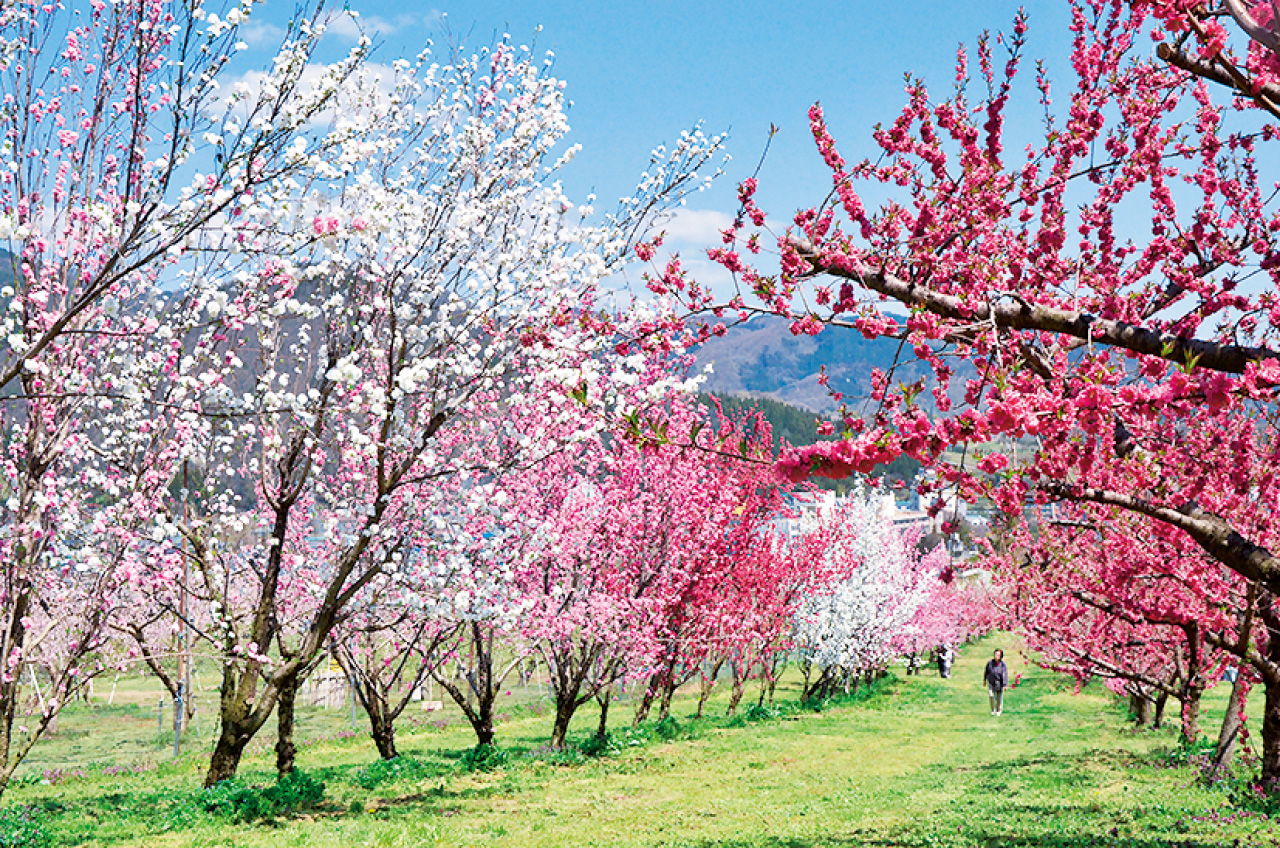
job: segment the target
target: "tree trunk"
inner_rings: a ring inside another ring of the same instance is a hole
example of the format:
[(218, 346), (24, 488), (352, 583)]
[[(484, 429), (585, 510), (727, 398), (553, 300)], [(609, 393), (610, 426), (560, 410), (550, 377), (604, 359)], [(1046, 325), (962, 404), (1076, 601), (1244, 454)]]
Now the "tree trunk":
[(1180, 702), (1181, 740), (1184, 745), (1193, 745), (1197, 742), (1199, 735), (1198, 723), (1201, 705), (1202, 687), (1187, 687)]
[(596, 736), (600, 739), (605, 739), (608, 734), (608, 716), (611, 697), (612, 692), (611, 688), (606, 688), (603, 693), (603, 697), (597, 696), (597, 700), (600, 705), (600, 716)]
[[(376, 681), (357, 673), (359, 668), (351, 657), (351, 667), (346, 670), (353, 695), (363, 708), (369, 720), (371, 737), (381, 758), (385, 760), (393, 759), (398, 756), (395, 741), (395, 731), (394, 722), (400, 711), (392, 708), (388, 694)], [(344, 655), (339, 651), (339, 658)]]
[(556, 710), (552, 734), (549, 743), (552, 748), (561, 749), (565, 747), (569, 725), (576, 710), (577, 704), (574, 697), (563, 697), (557, 691), (556, 704)]
[(395, 731), (394, 722), (386, 711), (380, 711), (375, 715), (375, 711), (369, 711), (371, 723), (371, 735), (380, 757), (384, 760), (395, 759), (398, 755), (395, 740)]
[[(232, 663), (223, 667), (219, 713), (219, 733), (203, 786), (208, 787), (235, 776), (245, 748), (269, 717), (274, 705), (274, 693), (262, 692), (261, 698), (272, 698), (269, 703), (254, 705), (253, 701), (256, 690), (257, 669), (250, 669), (240, 675)], [(243, 683), (243, 689), (237, 683)]]
[(1261, 784), (1268, 794), (1280, 794), (1280, 610), (1276, 609), (1275, 598), (1270, 591), (1264, 589), (1258, 594), (1257, 611), (1266, 631), (1266, 646), (1259, 671), (1263, 674), (1264, 696), (1264, 711), (1262, 729)]
[(1145, 727), (1151, 724), (1154, 704), (1151, 698), (1142, 692), (1130, 692), (1130, 708), (1138, 727)]
[(829, 667), (821, 670), (819, 676), (803, 691), (802, 702), (817, 701), (823, 701), (831, 697), (835, 692), (837, 686), (846, 686), (851, 678), (856, 682), (858, 674), (836, 667)]
[(1202, 697), (1206, 685), (1203, 666), (1203, 645), (1198, 624), (1193, 622), (1182, 625), (1187, 643), (1183, 681), (1179, 689), (1181, 742), (1187, 746), (1194, 745), (1199, 739), (1199, 728), (1198, 724)]
[(222, 781), (235, 777), (245, 747), (251, 739), (253, 735), (238, 732), (236, 724), (223, 724), (210, 761), (210, 765), (204, 781), (205, 788), (211, 787)]
[[(223, 644), (224, 659), (219, 708), (220, 731), (205, 779), (205, 786), (209, 787), (235, 775), (245, 748), (270, 717), (283, 688), (296, 690), (300, 669), (294, 668), (292, 673), (277, 680), (269, 680), (260, 694), (258, 688), (263, 666), (260, 660), (249, 658), (241, 668), (231, 659), (235, 653), (235, 633), (229, 630)], [(261, 575), (261, 584), (252, 621), (248, 630), (249, 642), (267, 652), (278, 636), (277, 599), (284, 546), (289, 527), (290, 510), (296, 501), (286, 499), (274, 507), (275, 514), (267, 563)], [(295, 433), (293, 449), (279, 470), (282, 484), (299, 462), (302, 441)], [(287, 729), (291, 732), (292, 712), (287, 717)]]
[(1244, 674), (1238, 674), (1234, 681), (1218, 739), (1210, 775), (1211, 780), (1222, 776), (1233, 760), (1243, 722), (1243, 716), (1250, 686)]
[(462, 676), (466, 684), (465, 693), (455, 684), (441, 677), (435, 678), (451, 695), (469, 721), (476, 735), (478, 745), (492, 744), (495, 734), (495, 708), (501, 684), (517, 665), (523, 665), (523, 660), (511, 663), (503, 669), (495, 664), (494, 647), (495, 629), (480, 622), (472, 622), (467, 630), (469, 642), (470, 664)]
[(466, 691), (459, 687), (455, 681), (443, 675), (433, 675), (435, 680), (450, 696), (469, 721), (477, 738), (477, 745), (491, 744), (494, 737), (494, 707), (497, 691), (489, 687), (477, 697), (471, 680), (464, 677), (467, 687)]
[(294, 770), (297, 750), (294, 740), (295, 712), (295, 704), (299, 683), (296, 677), (282, 682), (279, 691), (277, 706), (277, 741), (275, 746), (277, 775), (281, 779)]
[(492, 709), (482, 709), (475, 712), (475, 717), (469, 719), (477, 738), (477, 745), (492, 744), (495, 734)]
[(620, 675), (623, 667), (619, 658), (602, 658), (604, 647), (599, 642), (587, 645), (574, 647), (571, 652), (560, 654), (550, 651), (544, 655), (548, 662), (551, 687), (555, 702), (555, 719), (549, 743), (552, 748), (562, 749), (566, 746), (569, 726), (577, 709), (614, 683)]
[(1168, 698), (1167, 692), (1161, 691), (1157, 696), (1155, 700), (1152, 727), (1157, 730), (1163, 726), (1163, 717)]
[(810, 701), (820, 697), (819, 693), (825, 684), (828, 674), (827, 670), (823, 669), (816, 680), (811, 680), (811, 675), (806, 675), (804, 686), (801, 699), (802, 703)]
[(744, 693), (745, 677), (741, 672), (737, 663), (730, 663), (732, 675), (732, 685), (729, 703), (725, 714), (730, 716), (734, 715)]
[(645, 692), (641, 699), (636, 711), (633, 721), (633, 726), (637, 726), (646, 721), (656, 696), (652, 685), (646, 685)]
[(676, 690), (676, 686), (674, 680), (668, 680), (663, 690), (659, 708), (659, 721), (664, 720), (670, 716), (670, 709), (673, 697)]
[(725, 660), (720, 659), (713, 664), (709, 675), (704, 675), (701, 681), (699, 696), (695, 718), (702, 718), (704, 713), (705, 706), (716, 684), (719, 673)]
[(787, 661), (784, 654), (780, 659), (773, 664), (769, 680), (767, 701), (770, 706), (774, 705), (777, 684), (785, 669)]
[(1264, 685), (1264, 711), (1262, 729), (1261, 783), (1268, 794), (1276, 794), (1280, 787), (1280, 680), (1265, 680)]

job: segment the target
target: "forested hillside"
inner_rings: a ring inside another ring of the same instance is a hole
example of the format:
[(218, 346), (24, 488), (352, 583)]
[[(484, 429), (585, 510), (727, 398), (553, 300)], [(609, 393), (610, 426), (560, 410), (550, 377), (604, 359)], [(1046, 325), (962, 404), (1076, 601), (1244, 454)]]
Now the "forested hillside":
[[(817, 431), (818, 417), (811, 411), (765, 397), (749, 397), (731, 394), (716, 394), (725, 412), (731, 415), (746, 410), (758, 409), (770, 423), (775, 456), (783, 445), (802, 446), (811, 444), (818, 440)], [(877, 467), (876, 475), (882, 475), (907, 485), (913, 480), (921, 465), (918, 461), (904, 455), (886, 465)], [(820, 478), (816, 480), (823, 489), (847, 492), (851, 487), (851, 481)], [(710, 403), (709, 396), (705, 402)]]

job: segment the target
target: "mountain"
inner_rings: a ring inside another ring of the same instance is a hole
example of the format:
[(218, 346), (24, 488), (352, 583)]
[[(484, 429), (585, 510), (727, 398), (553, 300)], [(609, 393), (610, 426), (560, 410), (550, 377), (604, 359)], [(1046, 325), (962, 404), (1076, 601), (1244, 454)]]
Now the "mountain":
[[(899, 343), (891, 338), (867, 339), (855, 330), (828, 329), (816, 336), (792, 335), (789, 320), (775, 316), (763, 316), (732, 328), (724, 336), (708, 340), (697, 352), (697, 369), (711, 364), (713, 371), (702, 390), (712, 394), (770, 398), (817, 413), (828, 413), (836, 408), (826, 389), (817, 382), (820, 368), (825, 365), (830, 387), (850, 397), (864, 397), (869, 393), (872, 368), (889, 371), (899, 353)], [(903, 351), (894, 379), (896, 383), (910, 382), (929, 375), (929, 369), (915, 361), (910, 349)]]

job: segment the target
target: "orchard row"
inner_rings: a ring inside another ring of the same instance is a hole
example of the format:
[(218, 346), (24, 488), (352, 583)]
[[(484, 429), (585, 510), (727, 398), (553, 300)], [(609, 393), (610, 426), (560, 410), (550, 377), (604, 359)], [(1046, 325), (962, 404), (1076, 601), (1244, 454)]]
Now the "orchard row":
[[(282, 766), (292, 761), (287, 722), (298, 683), (329, 652), (429, 673), (468, 642), (545, 653), (556, 676), (558, 740), (574, 707), (612, 681), (634, 675), (660, 700), (683, 673), (719, 658), (759, 669), (829, 609), (829, 625), (800, 641), (820, 666), (856, 670), (907, 613), (932, 566), (911, 565), (910, 547), (865, 517), (783, 546), (765, 531), (790, 482), (865, 473), (905, 453), (935, 468), (934, 486), (993, 503), (1011, 518), (988, 550), (1002, 607), (1052, 663), (1083, 677), (1103, 675), (1136, 701), (1179, 699), (1184, 737), (1196, 737), (1199, 695), (1227, 664), (1239, 669), (1234, 704), (1256, 683), (1264, 689), (1262, 784), (1280, 787), (1280, 591), (1277, 393), (1280, 389), (1280, 247), (1274, 119), (1280, 116), (1280, 31), (1273, 4), (1218, 0), (1072, 0), (1064, 109), (1055, 105), (1046, 64), (1023, 87), (1028, 18), (958, 56), (953, 90), (941, 98), (910, 79), (902, 114), (875, 129), (872, 156), (846, 161), (815, 103), (808, 127), (833, 178), (821, 201), (775, 225), (743, 179), (736, 221), (707, 255), (735, 279), (731, 297), (660, 252), (653, 219), (702, 184), (722, 141), (693, 130), (655, 155), (636, 192), (605, 217), (564, 197), (556, 176), (571, 158), (561, 85), (546, 62), (502, 41), (470, 57), (372, 62), (367, 42), (333, 65), (314, 62), (326, 12), (302, 9), (269, 69), (230, 82), (251, 0), (212, 13), (200, 4), (145, 0), (72, 10), (18, 3), (0, 9), (0, 233), (11, 245), (13, 278), (3, 290), (0, 431), (0, 786), (85, 679), (122, 661), (122, 639), (155, 658), (161, 634), (181, 629), (221, 661), (220, 729), (206, 780), (233, 775), (245, 746), (278, 710)], [(796, 336), (851, 331), (896, 342), (899, 363), (919, 359), (929, 378), (905, 381), (897, 367), (872, 373), (867, 398), (833, 392), (841, 436), (771, 458), (758, 423), (695, 412), (685, 369), (689, 347), (759, 312), (785, 316)], [(649, 297), (614, 308), (608, 282), (633, 258), (648, 263)], [(885, 599), (873, 615), (844, 593), (861, 582)], [(846, 652), (838, 631), (871, 621)]]

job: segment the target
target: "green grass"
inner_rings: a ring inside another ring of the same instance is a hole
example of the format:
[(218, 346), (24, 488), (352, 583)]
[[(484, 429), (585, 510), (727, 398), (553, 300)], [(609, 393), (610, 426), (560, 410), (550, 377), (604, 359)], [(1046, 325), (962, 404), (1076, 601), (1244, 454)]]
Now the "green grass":
[[(63, 709), (52, 731), (40, 741), (16, 772), (20, 779), (37, 779), (51, 770), (73, 773), (91, 767), (143, 768), (148, 770), (173, 759), (173, 717), (171, 700), (154, 677), (137, 672), (99, 680), (90, 703), (76, 702)], [(297, 737), (313, 743), (326, 739), (367, 736), (367, 718), (361, 710), (352, 711), (347, 701), (328, 709), (307, 705), (305, 693), (297, 709)], [(217, 680), (211, 668), (204, 668), (198, 678), (196, 718), (181, 744), (184, 750), (199, 750), (198, 759), (206, 756), (216, 730)], [(463, 723), (462, 713), (445, 697), (443, 711), (426, 713), (415, 703), (408, 707), (397, 726), (411, 733), (441, 722)], [(533, 685), (523, 688), (513, 682), (498, 704), (498, 713), (514, 715), (543, 696), (543, 690)], [(273, 744), (274, 718), (251, 745), (251, 751), (267, 752)], [(444, 694), (433, 690), (435, 699)]]
[[(616, 706), (615, 742), (608, 757), (552, 756), (540, 748), (550, 728), (549, 715), (518, 715), (498, 728), (507, 758), (490, 770), (467, 770), (468, 730), (459, 724), (402, 734), (403, 763), (380, 766), (367, 739), (319, 738), (300, 752), (300, 767), (327, 786), (322, 804), (299, 812), (269, 813), (248, 824), (206, 811), (198, 787), (203, 760), (194, 753), (139, 774), (106, 775), (99, 770), (53, 785), (21, 785), (4, 797), (7, 818), (30, 805), (42, 831), (56, 844), (124, 846), (540, 846), (591, 845), (744, 848), (1037, 846), (1056, 848), (1109, 845), (1155, 848), (1280, 845), (1280, 828), (1261, 815), (1233, 813), (1222, 790), (1199, 786), (1192, 771), (1167, 766), (1175, 734), (1134, 731), (1121, 705), (1098, 686), (1076, 694), (1071, 682), (1012, 660), (1024, 683), (1009, 693), (1002, 718), (988, 716), (985, 693), (978, 682), (987, 644), (966, 649), (952, 679), (890, 677), (867, 699), (817, 712), (788, 709), (756, 721), (690, 720), (682, 701), (670, 742), (652, 729), (629, 735), (622, 726), (630, 716), (625, 702)], [(244, 785), (271, 786), (270, 759), (258, 754), (245, 764)], [(1226, 687), (1218, 687), (1205, 708), (1204, 729), (1213, 733)], [(597, 716), (587, 709), (575, 728), (582, 740)], [(794, 684), (779, 697), (795, 698)]]

